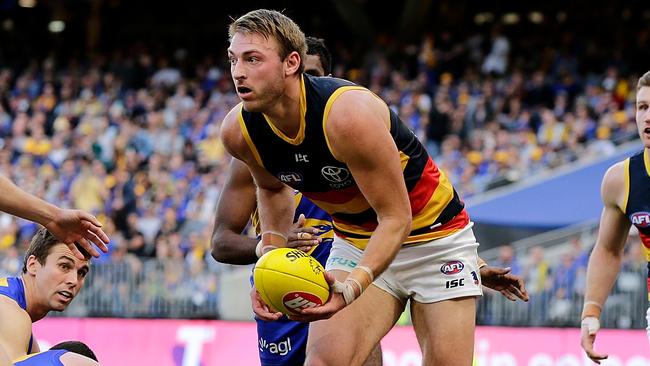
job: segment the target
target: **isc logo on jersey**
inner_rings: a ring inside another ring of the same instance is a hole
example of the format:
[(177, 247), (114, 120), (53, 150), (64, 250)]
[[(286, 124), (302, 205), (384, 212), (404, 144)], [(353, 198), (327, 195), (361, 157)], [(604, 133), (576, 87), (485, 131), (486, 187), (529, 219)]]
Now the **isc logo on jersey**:
[(464, 265), (461, 261), (455, 260), (453, 261), (449, 261), (443, 264), (440, 269), (443, 274), (448, 275), (453, 275), (459, 273), (464, 269)]
[(639, 227), (643, 228), (648, 227), (650, 226), (650, 213), (648, 212), (636, 212), (630, 216), (631, 223), (636, 226)]

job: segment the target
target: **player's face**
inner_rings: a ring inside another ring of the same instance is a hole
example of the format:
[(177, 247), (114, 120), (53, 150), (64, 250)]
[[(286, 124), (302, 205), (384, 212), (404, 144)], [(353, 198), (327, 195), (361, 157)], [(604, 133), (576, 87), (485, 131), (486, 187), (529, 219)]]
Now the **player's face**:
[(650, 87), (643, 87), (637, 92), (636, 103), (636, 119), (639, 135), (646, 149), (650, 149)]
[(304, 72), (311, 75), (320, 77), (325, 76), (325, 71), (321, 63), (320, 58), (316, 55), (306, 55), (304, 62)]
[(66, 308), (77, 294), (83, 285), (86, 275), (89, 270), (89, 264), (88, 260), (81, 260), (76, 257), (65, 244), (58, 244), (52, 248), (44, 264), (41, 265), (37, 260), (34, 266), (37, 290), (40, 301), (51, 310), (62, 311)]
[(233, 81), (238, 95), (242, 101), (244, 109), (251, 112), (266, 112), (284, 93), (285, 64), (279, 55), (279, 45), (274, 38), (267, 38), (258, 34), (252, 34), (236, 33), (232, 38), (228, 52)]

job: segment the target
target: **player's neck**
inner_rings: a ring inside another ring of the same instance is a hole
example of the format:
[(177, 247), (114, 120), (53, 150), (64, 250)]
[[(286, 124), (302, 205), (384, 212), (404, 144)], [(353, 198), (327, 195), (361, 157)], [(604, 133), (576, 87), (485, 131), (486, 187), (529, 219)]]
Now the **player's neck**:
[(302, 91), (302, 75), (296, 77), (292, 77), (288, 80), (285, 92), (279, 99), (277, 103), (268, 111), (264, 113), (272, 123), (288, 137), (293, 138), (297, 135), (300, 128), (301, 114), (301, 109), (300, 107)]
[(36, 322), (46, 316), (49, 311), (47, 307), (43, 306), (39, 303), (39, 299), (35, 284), (32, 278), (28, 275), (23, 274), (21, 277), (24, 286), (25, 292), (26, 310), (30, 317), (32, 322)]

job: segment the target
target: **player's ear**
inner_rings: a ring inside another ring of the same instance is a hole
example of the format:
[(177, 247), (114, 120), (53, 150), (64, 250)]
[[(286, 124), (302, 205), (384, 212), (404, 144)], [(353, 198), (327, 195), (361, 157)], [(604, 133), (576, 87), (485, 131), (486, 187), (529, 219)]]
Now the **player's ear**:
[(295, 51), (292, 51), (285, 59), (285, 63), (284, 61), (285, 69), (285, 75), (288, 76), (294, 74), (296, 74), (300, 68), (301, 64), (301, 59), (299, 53)]
[(27, 273), (31, 275), (35, 275), (37, 268), (41, 266), (37, 259), (34, 255), (30, 255), (27, 259), (26, 265)]

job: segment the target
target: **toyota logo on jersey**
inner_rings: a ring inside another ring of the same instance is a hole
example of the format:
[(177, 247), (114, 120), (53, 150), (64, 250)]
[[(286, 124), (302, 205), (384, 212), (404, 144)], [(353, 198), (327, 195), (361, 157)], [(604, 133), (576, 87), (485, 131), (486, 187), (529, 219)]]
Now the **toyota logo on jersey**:
[(322, 176), (330, 182), (335, 183), (341, 183), (345, 181), (350, 177), (350, 173), (347, 169), (339, 167), (331, 166), (326, 166), (321, 169)]

